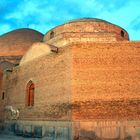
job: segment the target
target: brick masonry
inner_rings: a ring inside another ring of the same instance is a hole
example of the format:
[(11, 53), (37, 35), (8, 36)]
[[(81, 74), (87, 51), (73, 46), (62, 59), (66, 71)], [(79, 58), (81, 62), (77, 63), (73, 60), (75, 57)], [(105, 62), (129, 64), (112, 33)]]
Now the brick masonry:
[(72, 53), (73, 57), (72, 62), (73, 62), (72, 89), (72, 101), (78, 106), (74, 110), (72, 115), (74, 119), (106, 119), (140, 119), (140, 89), (139, 91), (140, 84), (139, 80), (140, 70), (139, 66), (140, 64), (140, 59), (139, 55), (140, 51), (139, 47), (139, 43), (127, 43), (96, 43), (76, 44), (72, 46)]
[[(39, 118), (48, 120), (49, 119), (62, 119), (66, 120), (73, 119), (120, 119), (139, 119), (140, 115), (139, 104), (140, 106), (139, 79), (140, 71), (139, 67), (140, 63), (139, 59), (139, 43), (122, 43), (100, 43), (72, 44), (69, 46), (59, 49), (59, 54), (53, 53), (41, 57), (23, 65), (16, 67), (12, 73), (7, 75), (6, 79), (7, 83), (5, 88), (7, 95), (11, 95), (8, 98), (8, 104), (21, 109), (21, 113), (20, 115), (21, 119), (28, 118), (28, 119)], [(35, 85), (35, 106), (32, 108), (26, 108), (25, 105), (26, 85), (31, 79)]]
[[(5, 99), (0, 102), (0, 106), (1, 120), (10, 121), (10, 114), (4, 111), (4, 107), (7, 105), (13, 106), (14, 109), (20, 109), (19, 121), (22, 121), (25, 126), (27, 121), (32, 121), (31, 125), (36, 125), (37, 121), (52, 122), (52, 127), (56, 121), (57, 121), (61, 127), (61, 122), (70, 122), (72, 131), (70, 134), (75, 140), (79, 137), (84, 140), (94, 138), (98, 139), (100, 137), (107, 138), (109, 133), (110, 138), (120, 138), (125, 139), (127, 136), (126, 131), (123, 131), (127, 125), (124, 124), (125, 127), (120, 127), (120, 123), (121, 121), (125, 122), (127, 120), (133, 123), (132, 127), (136, 127), (133, 121), (140, 120), (140, 66), (140, 41), (129, 41), (128, 33), (123, 29), (113, 24), (102, 22), (80, 22), (70, 22), (57, 27), (49, 31), (44, 37), (44, 43), (46, 43), (48, 47), (54, 46), (58, 48), (58, 53), (54, 52), (49, 52), (45, 54), (37, 56), (33, 59), (28, 60), (28, 58), (24, 54), (25, 63), (20, 63), (20, 65), (15, 67), (10, 71), (5, 71), (3, 77), (1, 73), (1, 94), (5, 91)], [(28, 107), (25, 105), (26, 91), (26, 86), (31, 79), (35, 86), (34, 107)], [(28, 53), (29, 57), (36, 53), (33, 49), (29, 49)], [(97, 123), (103, 127), (112, 127), (107, 129), (102, 128), (98, 130)], [(53, 38), (50, 38), (50, 34), (53, 30), (54, 34)], [(40, 127), (35, 127), (37, 132), (40, 131)], [(124, 36), (120, 35), (122, 30), (124, 32)], [(36, 47), (40, 47), (39, 43), (34, 46)], [(115, 122), (115, 128), (112, 128), (114, 124)], [(103, 120), (106, 121), (104, 125)]]

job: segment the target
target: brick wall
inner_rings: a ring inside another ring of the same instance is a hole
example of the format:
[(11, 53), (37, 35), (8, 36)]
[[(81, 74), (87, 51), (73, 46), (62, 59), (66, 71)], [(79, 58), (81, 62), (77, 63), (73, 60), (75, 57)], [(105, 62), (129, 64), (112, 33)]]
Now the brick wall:
[(73, 109), (73, 119), (81, 119), (85, 120), (96, 119), (139, 119), (140, 117), (140, 59), (139, 55), (140, 53), (139, 42), (124, 42), (119, 43), (82, 43), (76, 44), (72, 46), (73, 62), (73, 66), (72, 71), (73, 75), (72, 88), (72, 100), (74, 108)]
[(22, 56), (0, 56), (0, 62), (7, 61), (15, 64), (19, 64), (20, 60), (21, 60)]
[[(7, 96), (7, 104), (11, 105), (15, 108), (20, 108), (20, 119), (24, 120), (71, 120), (71, 109), (72, 111), (72, 116), (73, 120), (113, 119), (139, 119), (140, 115), (139, 104), (140, 106), (140, 92), (139, 88), (140, 86), (139, 79), (140, 71), (139, 67), (140, 63), (139, 52), (140, 54), (139, 46), (140, 42), (131, 42), (109, 43), (86, 43), (72, 44), (59, 49), (59, 54), (54, 53), (48, 54), (33, 60), (18, 67), (10, 74), (6, 75), (6, 81), (5, 88)], [(27, 108), (25, 105), (26, 85), (31, 79), (35, 85), (35, 103), (34, 107)]]
[[(70, 118), (70, 113), (67, 108), (69, 107), (68, 104), (70, 100), (70, 94), (71, 90), (70, 81), (70, 73), (71, 75), (70, 62), (69, 49), (67, 48), (66, 47), (65, 52), (62, 48), (57, 55), (57, 53), (52, 53), (48, 55), (45, 55), (34, 60), (15, 68), (15, 70), (10, 74), (6, 76), (6, 78), (7, 82), (5, 86), (7, 97), (8, 95), (7, 101), (7, 105), (12, 105), (15, 109), (20, 108), (20, 119), (24, 120), (40, 120), (38, 119), (45, 120), (69, 120)], [(31, 79), (35, 85), (35, 103), (33, 107), (25, 107), (25, 103), (26, 87), (27, 84)]]
[(1, 68), (0, 70), (0, 120), (1, 122), (4, 118), (3, 109), (4, 103), (3, 105), (4, 101), (2, 99), (2, 82), (3, 74)]

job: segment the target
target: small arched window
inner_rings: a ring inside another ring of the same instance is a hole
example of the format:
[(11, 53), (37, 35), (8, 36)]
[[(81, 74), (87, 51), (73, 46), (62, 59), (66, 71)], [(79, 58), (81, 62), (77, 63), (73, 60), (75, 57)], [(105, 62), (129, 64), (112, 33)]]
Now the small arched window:
[(26, 88), (26, 106), (34, 106), (34, 94), (35, 86), (33, 82), (31, 81), (29, 81)]
[(125, 31), (121, 30), (121, 36), (124, 37), (124, 32)]
[(2, 92), (2, 100), (6, 99), (5, 98), (5, 92)]
[(51, 31), (50, 34), (50, 39), (54, 37), (54, 31)]

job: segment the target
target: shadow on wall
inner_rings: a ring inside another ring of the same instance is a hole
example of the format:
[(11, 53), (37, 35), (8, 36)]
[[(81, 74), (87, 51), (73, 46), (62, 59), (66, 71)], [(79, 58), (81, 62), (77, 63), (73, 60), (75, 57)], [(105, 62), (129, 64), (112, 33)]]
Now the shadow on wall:
[(0, 134), (4, 134), (3, 132), (5, 131), (5, 134), (11, 135), (11, 134), (16, 136), (17, 138), (20, 136), (24, 137), (24, 139), (34, 138), (38, 138), (40, 140), (44, 139), (47, 140), (140, 140), (140, 129), (139, 127), (132, 129), (132, 127), (129, 127), (121, 128), (117, 126), (118, 127), (100, 127), (92, 128), (92, 130), (79, 129), (79, 131), (72, 139), (72, 132), (70, 124), (69, 126), (55, 126), (55, 124), (43, 125), (24, 124), (20, 123), (19, 124), (15, 123), (8, 124), (7, 122), (4, 127), (0, 127), (0, 128), (2, 132)]
[(80, 131), (80, 135), (76, 137), (74, 137), (74, 140), (140, 140), (140, 132), (136, 135), (130, 136), (128, 133), (128, 136), (123, 137), (125, 138), (120, 138), (120, 135), (116, 136), (118, 137), (112, 138), (107, 138), (100, 136), (100, 137), (96, 135), (98, 134), (94, 131), (90, 131), (82, 130)]
[(0, 128), (1, 129), (0, 134), (14, 135), (18, 137), (21, 136), (25, 138), (23, 139), (36, 138), (37, 138), (41, 140), (42, 138), (48, 140), (71, 140), (71, 128), (67, 126), (60, 127), (58, 126), (47, 126), (37, 125), (33, 125), (25, 124), (27, 125), (12, 123), (14, 124), (5, 124), (5, 126), (1, 127)]

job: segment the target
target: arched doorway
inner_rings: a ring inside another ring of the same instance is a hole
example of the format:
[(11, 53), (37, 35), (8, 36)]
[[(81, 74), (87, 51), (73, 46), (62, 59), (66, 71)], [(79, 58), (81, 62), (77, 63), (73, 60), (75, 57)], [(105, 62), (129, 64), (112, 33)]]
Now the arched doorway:
[(33, 82), (31, 81), (29, 81), (26, 87), (26, 106), (30, 107), (28, 106), (34, 106), (34, 94), (35, 86)]

